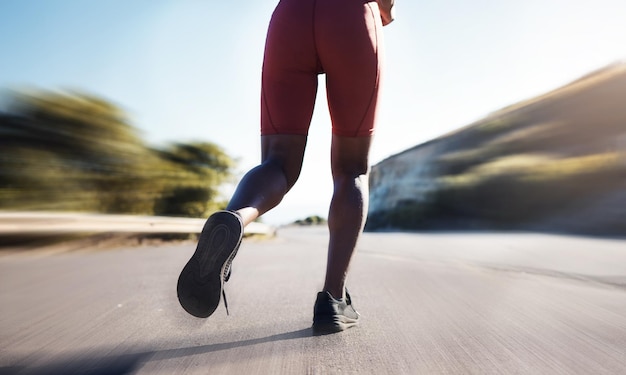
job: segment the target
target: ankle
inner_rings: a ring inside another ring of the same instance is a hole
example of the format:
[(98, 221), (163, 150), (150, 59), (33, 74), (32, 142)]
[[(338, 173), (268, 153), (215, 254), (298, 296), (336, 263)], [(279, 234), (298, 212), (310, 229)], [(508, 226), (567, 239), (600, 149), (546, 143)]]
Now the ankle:
[(230, 211), (238, 215), (242, 220), (244, 227), (259, 217), (259, 213), (257, 209), (250, 207), (247, 207), (236, 210), (232, 210)]
[(324, 291), (329, 293), (334, 300), (340, 301), (344, 299), (345, 298), (344, 289), (336, 289), (324, 288), (323, 292)]

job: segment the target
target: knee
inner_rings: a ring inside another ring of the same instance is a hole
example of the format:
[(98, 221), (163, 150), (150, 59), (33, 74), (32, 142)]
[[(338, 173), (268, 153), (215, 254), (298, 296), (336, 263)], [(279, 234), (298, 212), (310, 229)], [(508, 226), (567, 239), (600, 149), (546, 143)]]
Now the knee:
[(369, 165), (366, 163), (354, 163), (347, 165), (344, 164), (340, 165), (334, 165), (332, 171), (333, 175), (333, 179), (337, 181), (347, 181), (345, 180), (351, 181), (357, 179), (367, 179), (369, 172)]
[(341, 173), (333, 175), (333, 179), (335, 190), (341, 190), (339, 191), (348, 190), (348, 191), (355, 190), (364, 193), (368, 192), (368, 186), (369, 182), (367, 170), (360, 173), (355, 171), (354, 173)]
[(262, 166), (264, 169), (271, 170), (274, 175), (278, 175), (282, 177), (286, 184), (286, 189), (288, 190), (292, 188), (298, 180), (300, 172), (300, 168), (296, 168), (290, 167), (289, 163), (285, 163), (279, 159), (273, 158), (268, 158), (262, 162)]

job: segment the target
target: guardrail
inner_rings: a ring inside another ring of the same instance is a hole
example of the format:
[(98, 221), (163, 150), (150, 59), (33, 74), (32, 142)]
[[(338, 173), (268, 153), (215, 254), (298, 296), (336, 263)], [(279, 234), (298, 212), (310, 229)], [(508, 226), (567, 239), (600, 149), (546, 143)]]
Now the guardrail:
[[(6, 212), (0, 212), (0, 235), (56, 234), (71, 233), (200, 233), (206, 219), (148, 216), (117, 215), (73, 213), (35, 212)], [(260, 234), (265, 235), (272, 235), (276, 232), (274, 227), (260, 223), (254, 222), (245, 227), (244, 235)]]

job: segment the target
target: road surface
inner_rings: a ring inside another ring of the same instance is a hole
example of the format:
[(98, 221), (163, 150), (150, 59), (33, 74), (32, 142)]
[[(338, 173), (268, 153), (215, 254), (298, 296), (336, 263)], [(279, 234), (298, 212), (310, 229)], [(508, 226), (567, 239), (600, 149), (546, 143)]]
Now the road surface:
[(194, 249), (192, 244), (79, 251), (57, 254), (36, 252), (0, 254), (0, 374), (433, 374), (626, 374), (626, 240), (534, 234), (446, 233), (365, 233), (349, 278), (349, 288), (363, 321), (359, 327), (335, 335), (311, 336), (312, 304), (323, 279), (327, 231), (321, 227), (280, 229), (275, 240), (246, 240), (234, 263), (233, 276), (227, 287), (230, 317), (221, 306), (209, 320), (190, 317), (177, 304), (175, 289), (178, 274)]

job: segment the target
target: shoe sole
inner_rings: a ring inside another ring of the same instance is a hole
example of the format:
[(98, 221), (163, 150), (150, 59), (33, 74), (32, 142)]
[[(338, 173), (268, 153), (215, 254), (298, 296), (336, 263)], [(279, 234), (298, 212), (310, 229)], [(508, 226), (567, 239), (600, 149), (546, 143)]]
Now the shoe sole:
[(225, 266), (234, 258), (243, 237), (243, 226), (240, 218), (234, 213), (227, 211), (219, 211), (209, 217), (202, 230), (196, 250), (183, 269), (179, 277), (177, 287), (178, 298), (181, 305), (189, 314), (201, 318), (209, 317), (216, 309), (219, 304), (223, 290)]
[(313, 323), (312, 329), (315, 334), (327, 334), (340, 332), (346, 330), (359, 324), (358, 319), (354, 319), (341, 315), (327, 319), (319, 320)]

